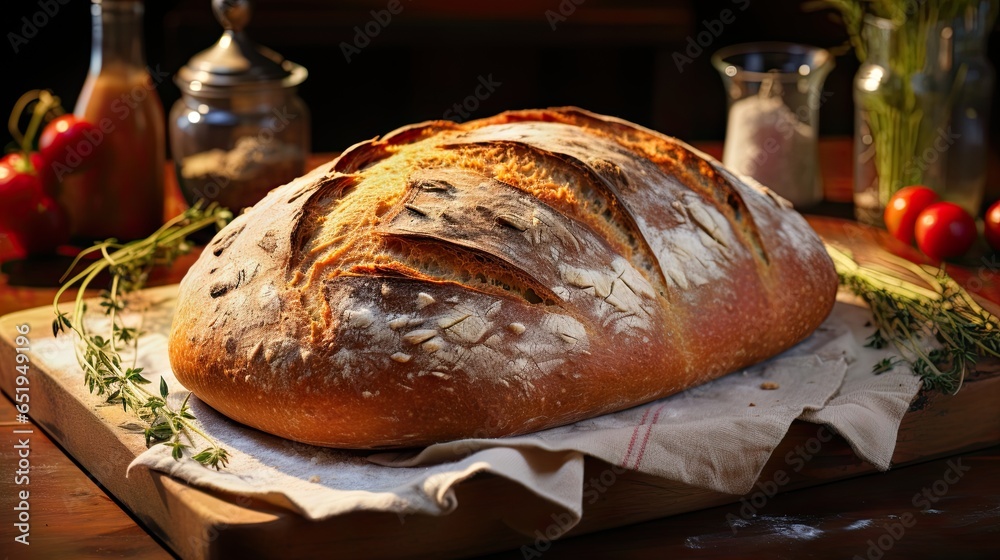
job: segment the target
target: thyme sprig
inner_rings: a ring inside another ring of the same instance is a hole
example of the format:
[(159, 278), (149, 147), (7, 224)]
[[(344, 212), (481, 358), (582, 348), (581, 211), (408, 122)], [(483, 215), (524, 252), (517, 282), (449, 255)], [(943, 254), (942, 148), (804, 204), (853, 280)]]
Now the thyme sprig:
[[(882, 260), (890, 266), (860, 265), (849, 253), (827, 244), (827, 250), (835, 264), (841, 284), (863, 299), (871, 309), (876, 330), (868, 339), (867, 345), (874, 348), (894, 347), (900, 356), (883, 359), (873, 367), (873, 373), (880, 374), (905, 361), (922, 380), (926, 388), (955, 393), (960, 389), (967, 374), (973, 370), (979, 357), (1000, 357), (1000, 319), (985, 310), (953, 279), (942, 269), (919, 265), (888, 254)], [(906, 273), (915, 278), (921, 284), (905, 279)]]
[[(227, 466), (228, 452), (197, 426), (188, 404), (189, 395), (176, 410), (167, 403), (169, 389), (162, 376), (157, 390), (149, 391), (150, 380), (143, 376), (143, 368), (136, 367), (137, 349), (141, 328), (124, 326), (121, 315), (129, 303), (128, 295), (144, 286), (152, 269), (159, 265), (169, 265), (178, 257), (191, 251), (188, 235), (212, 225), (223, 226), (233, 218), (231, 212), (213, 203), (204, 208), (199, 203), (168, 222), (147, 238), (123, 244), (114, 239), (99, 242), (80, 253), (62, 279), (63, 283), (53, 301), (56, 317), (51, 325), (55, 336), (68, 330), (77, 337), (74, 347), (77, 360), (84, 372), (84, 380), (90, 392), (105, 397), (106, 402), (120, 405), (148, 424), (144, 431), (147, 446), (160, 442), (170, 447), (172, 456), (178, 460), (196, 446), (195, 436), (208, 445), (193, 455), (193, 459), (207, 466), (219, 469)], [(99, 294), (100, 308), (109, 321), (109, 331), (102, 334), (91, 332), (86, 325), (87, 308), (85, 293), (95, 279), (105, 270), (111, 274), (110, 287)], [(71, 311), (67, 313), (59, 309), (59, 300), (68, 290), (76, 290), (75, 300)], [(99, 258), (67, 281), (67, 277), (87, 255), (99, 254)], [(123, 359), (122, 351), (131, 348), (132, 360), (129, 364)]]

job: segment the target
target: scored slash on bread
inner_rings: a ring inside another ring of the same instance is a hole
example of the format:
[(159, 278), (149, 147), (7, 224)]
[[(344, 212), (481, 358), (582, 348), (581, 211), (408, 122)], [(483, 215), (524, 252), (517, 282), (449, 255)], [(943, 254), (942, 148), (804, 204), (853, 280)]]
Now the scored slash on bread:
[(440, 120), (413, 125), (351, 147), (337, 159), (274, 191), (219, 232), (183, 280), (170, 339), (170, 359), (178, 379), (198, 397), (230, 418), (276, 435), (319, 445), (352, 448), (407, 447), (467, 437), (497, 437), (537, 431), (648, 402), (773, 356), (808, 336), (831, 311), (838, 283), (833, 266), (816, 234), (783, 199), (679, 141), (624, 121), (572, 108), (509, 112), (460, 124)]

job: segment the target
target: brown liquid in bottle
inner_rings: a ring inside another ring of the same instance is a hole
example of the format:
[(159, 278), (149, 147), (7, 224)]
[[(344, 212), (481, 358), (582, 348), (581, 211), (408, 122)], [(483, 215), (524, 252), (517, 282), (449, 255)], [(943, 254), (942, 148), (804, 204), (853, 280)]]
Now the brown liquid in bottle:
[(80, 170), (63, 178), (60, 197), (70, 215), (72, 232), (78, 241), (89, 241), (111, 237), (128, 240), (144, 237), (156, 230), (163, 222), (165, 154), (165, 136), (163, 107), (145, 63), (141, 48), (141, 4), (122, 0), (103, 0), (100, 5), (94, 4), (94, 50), (90, 71), (74, 111), (77, 116), (93, 124), (98, 132), (86, 143), (92, 150), (91, 155), (83, 154), (84, 146), (78, 146), (87, 163)]

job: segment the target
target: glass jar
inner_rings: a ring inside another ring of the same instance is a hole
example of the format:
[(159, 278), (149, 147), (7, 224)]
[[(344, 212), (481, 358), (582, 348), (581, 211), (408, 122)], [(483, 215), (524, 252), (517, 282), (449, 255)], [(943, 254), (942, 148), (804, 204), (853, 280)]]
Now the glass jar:
[(284, 87), (223, 92), (204, 86), (198, 91), (187, 89), (170, 111), (171, 143), (178, 181), (186, 201), (191, 205), (199, 201), (216, 202), (237, 212), (256, 203), (272, 189), (288, 182), (304, 173), (306, 156), (309, 152), (309, 111), (295, 92)]
[[(81, 244), (112, 237), (125, 241), (142, 238), (156, 230), (163, 223), (166, 144), (162, 103), (156, 91), (161, 75), (152, 76), (147, 68), (142, 41), (143, 3), (135, 0), (93, 0), (92, 12), (93, 36), (90, 69), (74, 110), (76, 116), (94, 125), (95, 131), (79, 149), (89, 162), (63, 178), (59, 198), (69, 215), (73, 240)], [(92, 154), (83, 154), (84, 147)]]
[(952, 103), (950, 127), (947, 131), (948, 141), (951, 145), (948, 154), (946, 172), (946, 188), (942, 197), (961, 206), (975, 216), (980, 210), (986, 184), (990, 113), (997, 73), (986, 55), (986, 42), (996, 14), (991, 13), (996, 3), (990, 0), (982, 0), (951, 23), (953, 50), (951, 65), (952, 82), (955, 86)]
[(819, 109), (824, 100), (822, 90), (826, 77), (833, 68), (833, 58), (827, 50), (809, 46), (787, 43), (766, 42), (737, 45), (722, 49), (713, 55), (713, 64), (720, 73), (727, 91), (728, 114), (723, 163), (734, 172), (752, 177), (802, 209), (812, 207), (823, 199), (823, 191), (818, 160)]
[(250, 18), (250, 3), (245, 0), (214, 0), (213, 9), (226, 31), (213, 47), (194, 56), (175, 78), (183, 96), (173, 105), (169, 116), (171, 147), (180, 188), (188, 204), (217, 202), (237, 213), (259, 201), (271, 190), (303, 174), (310, 145), (309, 111), (295, 91), (308, 74), (304, 68), (280, 57), (277, 53), (253, 44), (242, 30)]
[(943, 194), (945, 188), (945, 164), (948, 154), (947, 133), (950, 110), (948, 95), (951, 86), (947, 53), (948, 43), (941, 38), (946, 34), (940, 26), (929, 32), (916, 26), (899, 27), (890, 20), (869, 15), (865, 17), (862, 33), (866, 57), (855, 76), (854, 85), (855, 119), (854, 162), (854, 198), (856, 219), (871, 225), (883, 225), (882, 215), (890, 197), (905, 185), (923, 184)]

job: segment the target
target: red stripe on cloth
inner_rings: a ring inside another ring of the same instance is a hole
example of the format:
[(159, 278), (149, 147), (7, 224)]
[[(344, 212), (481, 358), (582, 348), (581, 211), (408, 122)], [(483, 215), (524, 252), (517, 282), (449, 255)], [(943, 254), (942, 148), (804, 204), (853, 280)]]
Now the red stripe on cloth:
[(632, 470), (638, 470), (639, 465), (644, 455), (645, 450), (652, 431), (659, 418), (661, 412), (666, 405), (667, 404), (662, 404), (657, 409), (646, 433), (641, 445), (634, 465)]
[(652, 408), (647, 408), (644, 415), (641, 420), (639, 425), (635, 427), (625, 456), (621, 464), (622, 468), (627, 468), (628, 460), (632, 453), (634, 445), (637, 439), (638, 433), (640, 429), (645, 423)]

